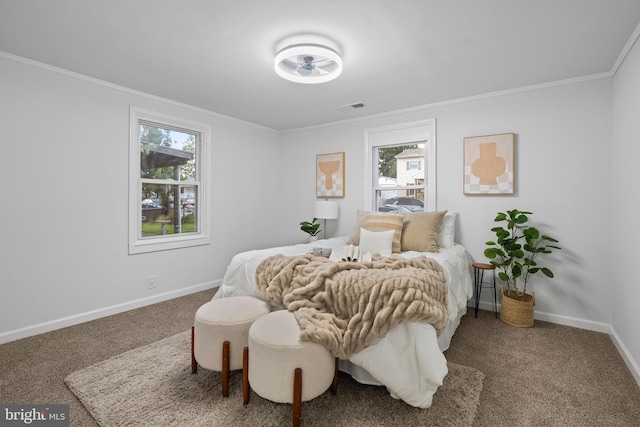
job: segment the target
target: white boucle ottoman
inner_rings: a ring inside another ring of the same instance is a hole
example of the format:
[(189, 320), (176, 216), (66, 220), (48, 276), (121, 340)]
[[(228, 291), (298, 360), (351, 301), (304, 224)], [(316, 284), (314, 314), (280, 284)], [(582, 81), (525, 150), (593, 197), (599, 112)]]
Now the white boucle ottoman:
[(300, 340), (301, 329), (293, 313), (286, 310), (278, 310), (270, 313), (256, 320), (249, 329), (248, 348), (245, 352), (245, 366), (249, 370), (243, 374), (244, 404), (248, 404), (249, 386), (261, 397), (277, 403), (293, 403), (293, 426), (301, 425), (301, 402), (310, 400), (322, 394), (331, 386), (334, 395), (337, 390), (337, 373), (338, 359), (333, 357), (327, 348), (320, 344)]
[(194, 323), (192, 330), (192, 347), (191, 351), (192, 373), (196, 373), (198, 364), (207, 369), (222, 372), (222, 388), (223, 396), (228, 397), (228, 381), (229, 371), (243, 369), (243, 349), (248, 346), (248, 335), (250, 326), (254, 321), (270, 312), (269, 305), (260, 299), (248, 296), (241, 296), (213, 300), (203, 305), (196, 311)]

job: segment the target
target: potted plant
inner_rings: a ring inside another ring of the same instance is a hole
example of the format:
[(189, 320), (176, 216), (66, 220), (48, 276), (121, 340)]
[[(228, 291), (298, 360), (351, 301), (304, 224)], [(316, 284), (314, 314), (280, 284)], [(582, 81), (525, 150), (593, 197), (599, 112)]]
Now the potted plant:
[(317, 221), (318, 219), (314, 217), (311, 222), (307, 221), (300, 222), (300, 229), (306, 233), (310, 234), (310, 242), (316, 241), (318, 239), (317, 236), (320, 231), (320, 225)]
[(521, 327), (528, 327), (533, 326), (533, 308), (535, 304), (535, 296), (533, 292), (527, 294), (527, 285), (531, 276), (539, 272), (552, 279), (554, 275), (550, 269), (539, 264), (539, 255), (552, 253), (554, 249), (560, 250), (557, 239), (541, 234), (538, 229), (528, 224), (530, 212), (515, 209), (498, 213), (494, 221), (504, 223), (491, 229), (496, 235), (496, 241), (488, 241), (484, 254), (498, 270), (498, 276), (505, 284), (502, 289), (502, 305), (500, 318), (504, 322), (511, 325)]

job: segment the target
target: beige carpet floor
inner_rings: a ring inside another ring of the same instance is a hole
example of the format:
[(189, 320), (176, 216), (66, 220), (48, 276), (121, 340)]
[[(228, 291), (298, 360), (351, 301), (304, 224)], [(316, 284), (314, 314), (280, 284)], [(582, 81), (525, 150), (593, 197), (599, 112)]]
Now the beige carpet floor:
[(473, 309), (469, 309), (445, 354), (449, 361), (477, 368), (486, 374), (476, 426), (512, 426), (525, 427), (534, 426), (585, 427), (640, 427), (640, 388), (607, 334), (590, 331), (539, 321), (531, 328), (516, 328), (502, 323), (492, 312), (480, 311), (477, 320), (473, 314)]
[[(451, 347), (445, 354), (448, 360), (454, 363), (475, 368), (484, 373), (485, 377), (474, 427), (515, 426), (617, 426), (624, 427), (640, 425), (640, 388), (607, 334), (588, 331), (537, 321), (532, 329), (519, 329), (505, 325), (490, 312), (481, 310), (476, 320), (471, 309), (464, 317), (452, 341)], [(74, 372), (127, 351), (158, 341), (189, 329), (196, 309), (212, 297), (214, 291), (206, 291), (74, 326), (0, 345), (0, 403), (70, 403), (72, 426), (97, 426), (96, 422), (64, 383), (64, 378)]]
[[(271, 403), (252, 392), (250, 404), (245, 407), (242, 402), (242, 375), (238, 370), (231, 375), (229, 398), (221, 397), (221, 374), (203, 369), (193, 376), (190, 367), (190, 330), (128, 352), (73, 373), (66, 378), (67, 384), (102, 427), (137, 426), (284, 426), (292, 422), (292, 405)], [(340, 375), (337, 396), (332, 395), (330, 391), (302, 405), (303, 425), (308, 426), (352, 426), (369, 425), (394, 427), (401, 425), (439, 426), (471, 426), (476, 415), (484, 375), (475, 369), (450, 363), (449, 373), (434, 399), (433, 405), (428, 410), (408, 407), (405, 403), (391, 398), (383, 387), (361, 385), (346, 375)]]

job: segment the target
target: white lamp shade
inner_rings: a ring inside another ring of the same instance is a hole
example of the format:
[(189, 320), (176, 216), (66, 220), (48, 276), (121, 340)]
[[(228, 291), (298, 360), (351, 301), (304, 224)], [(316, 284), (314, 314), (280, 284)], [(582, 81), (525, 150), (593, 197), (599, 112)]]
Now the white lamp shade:
[(339, 206), (337, 202), (331, 201), (325, 201), (319, 200), (315, 202), (314, 217), (321, 219), (337, 219), (338, 217)]

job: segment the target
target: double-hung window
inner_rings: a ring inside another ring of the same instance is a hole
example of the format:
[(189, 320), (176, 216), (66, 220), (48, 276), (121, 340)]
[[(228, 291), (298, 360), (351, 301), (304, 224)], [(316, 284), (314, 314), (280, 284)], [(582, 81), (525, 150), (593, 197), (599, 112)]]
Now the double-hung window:
[(133, 254), (201, 245), (210, 243), (206, 222), (207, 202), (205, 187), (208, 181), (209, 166), (207, 152), (211, 132), (210, 128), (206, 125), (154, 112), (131, 107), (129, 225), (129, 253)]
[(436, 175), (435, 171), (436, 161), (436, 142), (435, 119), (427, 120), (365, 130), (365, 153), (367, 176), (366, 185), (366, 208), (378, 212), (396, 212), (403, 213), (420, 210), (431, 211), (436, 210)]

